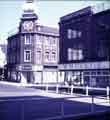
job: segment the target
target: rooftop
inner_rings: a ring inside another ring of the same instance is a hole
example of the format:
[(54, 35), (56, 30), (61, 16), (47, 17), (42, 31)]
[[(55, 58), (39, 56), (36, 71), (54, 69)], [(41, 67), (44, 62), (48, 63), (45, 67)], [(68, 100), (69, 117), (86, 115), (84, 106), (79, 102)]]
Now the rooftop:
[(107, 1), (106, 3), (103, 3), (92, 6), (89, 6), (85, 8), (79, 10), (66, 15), (61, 17), (60, 20), (62, 21), (70, 19), (74, 17), (81, 16), (79, 15), (84, 15), (90, 13), (95, 14), (108, 10), (110, 10), (110, 5)]

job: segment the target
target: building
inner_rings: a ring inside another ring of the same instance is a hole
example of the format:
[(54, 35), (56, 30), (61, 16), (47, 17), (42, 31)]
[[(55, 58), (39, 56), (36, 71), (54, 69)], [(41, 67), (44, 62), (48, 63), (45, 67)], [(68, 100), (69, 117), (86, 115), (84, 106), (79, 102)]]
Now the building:
[(55, 28), (44, 26), (39, 24), (38, 21), (38, 17), (34, 11), (34, 8), (32, 7), (33, 3), (34, 2), (30, 0), (26, 2), (20, 22), (19, 27), (16, 33), (10, 35), (7, 40), (8, 41), (7, 52), (7, 71), (8, 69), (7, 79), (12, 81), (24, 83), (56, 83), (57, 81), (58, 63), (59, 55), (59, 30)]
[(96, 6), (90, 7), (92, 6), (90, 6), (80, 10), (73, 13), (71, 13), (60, 18), (59, 27), (60, 34), (59, 47), (60, 54), (59, 63), (60, 76), (61, 74), (63, 80), (68, 83), (70, 84), (82, 86), (86, 86), (86, 85), (94, 87), (103, 87), (110, 86), (110, 33), (110, 9), (106, 6), (103, 3), (103, 7), (100, 6), (100, 9), (95, 9), (98, 7)]

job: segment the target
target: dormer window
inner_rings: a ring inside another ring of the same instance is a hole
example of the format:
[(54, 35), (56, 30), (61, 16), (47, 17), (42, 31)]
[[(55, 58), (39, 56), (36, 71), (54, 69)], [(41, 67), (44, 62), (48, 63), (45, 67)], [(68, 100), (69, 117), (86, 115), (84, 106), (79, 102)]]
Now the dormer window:
[(41, 27), (39, 25), (38, 30), (39, 31), (41, 31)]

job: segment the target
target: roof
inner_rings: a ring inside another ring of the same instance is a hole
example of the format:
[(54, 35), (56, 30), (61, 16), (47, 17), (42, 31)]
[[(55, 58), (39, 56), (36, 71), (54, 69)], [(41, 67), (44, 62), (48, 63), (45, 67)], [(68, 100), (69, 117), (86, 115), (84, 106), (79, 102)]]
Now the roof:
[(47, 35), (55, 35), (59, 36), (59, 29), (52, 27), (45, 26), (41, 25), (38, 25), (37, 28), (38, 31), (36, 32), (39, 33)]
[(92, 12), (91, 9), (91, 7), (89, 6), (87, 7), (82, 9), (71, 13), (61, 17), (60, 20), (63, 21), (68, 20), (74, 17), (81, 16), (79, 15), (84, 15)]
[[(36, 32), (34, 32), (35, 33), (43, 34), (44, 35), (58, 36), (59, 37), (59, 29), (54, 27), (44, 26), (43, 25), (36, 25)], [(12, 31), (9, 32), (9, 35), (8, 38), (10, 38), (13, 37), (19, 34), (20, 33), (18, 28), (15, 29)], [(33, 32), (32, 33), (33, 33)]]

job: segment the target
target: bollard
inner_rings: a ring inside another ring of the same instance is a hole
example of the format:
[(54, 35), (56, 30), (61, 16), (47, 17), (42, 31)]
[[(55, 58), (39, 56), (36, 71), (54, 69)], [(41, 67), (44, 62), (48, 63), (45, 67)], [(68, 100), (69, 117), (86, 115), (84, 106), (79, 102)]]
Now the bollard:
[(88, 86), (86, 86), (86, 96), (90, 95), (88, 93)]
[(73, 93), (73, 88), (74, 88), (72, 84), (71, 86), (71, 96)]
[(48, 92), (48, 84), (46, 84), (46, 92)]
[(56, 93), (58, 93), (59, 87), (59, 85), (57, 83), (56, 89)]
[(107, 95), (106, 93), (107, 96), (108, 101), (109, 99), (109, 86), (107, 86)]

